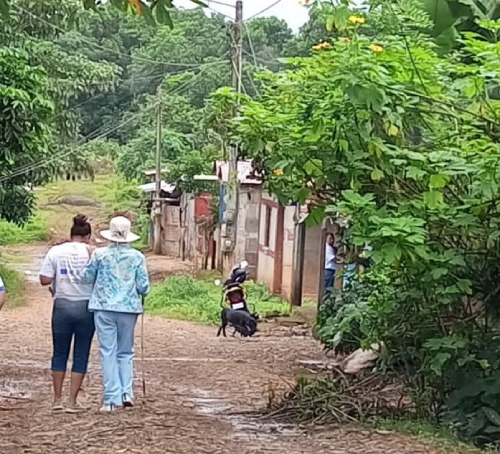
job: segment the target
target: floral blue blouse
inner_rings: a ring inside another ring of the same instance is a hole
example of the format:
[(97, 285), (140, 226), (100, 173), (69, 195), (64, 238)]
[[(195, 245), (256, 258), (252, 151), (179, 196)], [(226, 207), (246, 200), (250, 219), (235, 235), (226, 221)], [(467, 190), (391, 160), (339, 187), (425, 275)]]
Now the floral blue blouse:
[(98, 310), (128, 313), (143, 313), (141, 295), (146, 295), (150, 289), (145, 257), (142, 253), (132, 248), (127, 244), (113, 244), (108, 247), (97, 249), (94, 253), (89, 264), (84, 272), (83, 280), (87, 283), (93, 283), (93, 289), (89, 305), (89, 310), (94, 311)]

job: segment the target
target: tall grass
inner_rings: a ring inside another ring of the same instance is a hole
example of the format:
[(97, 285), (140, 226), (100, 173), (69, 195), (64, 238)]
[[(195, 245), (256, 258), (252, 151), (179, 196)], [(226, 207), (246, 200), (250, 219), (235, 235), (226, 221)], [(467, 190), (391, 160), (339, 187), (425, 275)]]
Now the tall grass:
[(49, 231), (46, 217), (39, 213), (35, 214), (26, 225), (22, 227), (4, 220), (0, 219), (0, 245), (23, 244), (40, 241), (47, 241), (50, 237), (50, 233)]
[(13, 308), (21, 306), (26, 303), (25, 284), (23, 276), (17, 271), (7, 267), (3, 265), (0, 265), (0, 275), (5, 284), (7, 295), (7, 299), (6, 308)]
[[(166, 279), (163, 283), (154, 286), (146, 301), (146, 309), (149, 313), (169, 318), (201, 322), (209, 324), (216, 324), (220, 323), (221, 299), (221, 287), (216, 287), (213, 283), (185, 276), (174, 276)], [(278, 298), (270, 294), (264, 286), (250, 282), (245, 285), (248, 302), (252, 310), (255, 305), (255, 310), (260, 313), (277, 311), (284, 314), (290, 312), (290, 306), (286, 303), (281, 302)]]

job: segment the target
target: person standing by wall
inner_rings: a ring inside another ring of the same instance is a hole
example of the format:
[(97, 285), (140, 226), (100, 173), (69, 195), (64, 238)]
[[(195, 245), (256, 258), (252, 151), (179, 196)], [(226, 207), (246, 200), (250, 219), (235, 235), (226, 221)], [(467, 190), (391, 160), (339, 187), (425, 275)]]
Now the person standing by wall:
[(325, 255), (325, 295), (329, 293), (334, 286), (335, 282), (335, 277), (337, 266), (336, 258), (337, 254), (337, 249), (334, 245), (334, 238), (333, 234), (329, 233), (326, 238)]
[[(91, 233), (91, 226), (85, 215), (79, 215), (74, 218), (70, 234), (71, 240), (52, 247), (44, 258), (39, 277), (41, 285), (49, 287), (54, 300), (52, 319), (53, 354), (51, 367), (52, 371), (54, 396), (53, 411), (80, 412), (86, 410), (77, 403), (77, 398), (87, 370), (91, 345), (95, 330), (93, 316), (88, 310), (89, 301), (93, 286), (80, 282), (79, 275), (88, 263), (92, 250), (89, 244)], [(69, 405), (65, 407), (62, 401), (62, 390), (72, 341), (74, 341)]]
[(142, 297), (149, 292), (150, 287), (145, 258), (142, 253), (130, 247), (130, 243), (137, 241), (139, 237), (131, 232), (131, 223), (127, 218), (119, 216), (111, 219), (109, 230), (101, 231), (101, 236), (112, 243), (110, 246), (96, 250), (83, 276), (84, 282), (92, 282), (94, 286), (90, 301), (89, 308), (93, 312), (99, 342), (102, 365), (104, 394), (101, 411), (108, 412), (120, 407), (133, 407), (133, 381), (134, 333), (138, 316), (143, 313)]

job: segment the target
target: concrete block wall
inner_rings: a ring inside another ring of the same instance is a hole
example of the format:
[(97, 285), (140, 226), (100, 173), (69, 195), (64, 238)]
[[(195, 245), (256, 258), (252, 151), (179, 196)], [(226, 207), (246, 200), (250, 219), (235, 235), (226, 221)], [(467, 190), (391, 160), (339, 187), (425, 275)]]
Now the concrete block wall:
[[(239, 202), (235, 252), (235, 260), (239, 261), (244, 260), (248, 261), (249, 265), (249, 275), (250, 279), (257, 279), (258, 251), (259, 227), (259, 218), (260, 214), (259, 210), (262, 190), (260, 186), (252, 185), (242, 185), (240, 188), (238, 204)], [(231, 270), (224, 270), (224, 275), (228, 274)]]

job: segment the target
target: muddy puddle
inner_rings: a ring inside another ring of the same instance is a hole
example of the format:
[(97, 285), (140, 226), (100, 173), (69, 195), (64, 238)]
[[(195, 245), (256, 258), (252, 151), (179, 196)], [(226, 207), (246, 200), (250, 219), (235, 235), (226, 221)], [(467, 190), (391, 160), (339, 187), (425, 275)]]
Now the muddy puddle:
[(265, 443), (276, 442), (276, 436), (285, 437), (295, 437), (301, 433), (295, 428), (275, 423), (259, 421), (256, 417), (248, 417), (243, 414), (245, 409), (237, 406), (226, 398), (215, 395), (212, 391), (200, 389), (191, 389), (189, 393), (191, 397), (187, 397), (186, 400), (194, 405), (194, 409), (199, 413), (208, 416), (215, 417), (231, 425), (233, 429), (234, 436), (242, 441)]
[[(35, 253), (30, 256), (30, 260), (27, 264), (23, 261), (17, 262), (14, 260), (9, 260), (8, 263), (9, 268), (13, 269), (23, 275), (27, 283), (34, 283), (39, 284), (39, 273), (43, 260), (45, 254)], [(11, 256), (14, 257), (20, 256), (22, 255), (15, 250), (11, 252)]]

